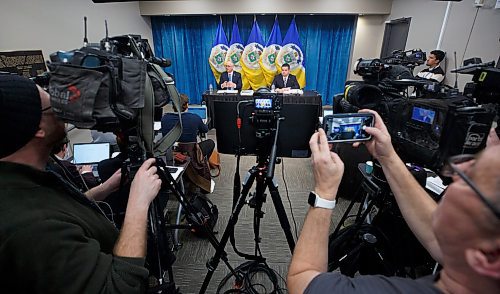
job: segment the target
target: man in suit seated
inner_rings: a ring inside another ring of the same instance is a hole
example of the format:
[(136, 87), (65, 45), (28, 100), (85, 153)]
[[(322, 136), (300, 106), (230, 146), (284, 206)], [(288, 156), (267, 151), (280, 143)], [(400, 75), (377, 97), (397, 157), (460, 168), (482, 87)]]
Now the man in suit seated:
[(241, 74), (235, 71), (234, 70), (234, 65), (231, 61), (227, 61), (224, 63), (225, 69), (226, 67), (226, 72), (222, 73), (218, 85), (218, 89), (232, 90), (236, 90), (240, 91), (242, 88), (242, 81)]
[(299, 83), (294, 75), (290, 74), (290, 65), (286, 63), (282, 65), (281, 70), (281, 74), (275, 76), (274, 81), (273, 79), (272, 85), (274, 85), (277, 90), (278, 93), (283, 93), (281, 92), (287, 91), (291, 89), (300, 89)]

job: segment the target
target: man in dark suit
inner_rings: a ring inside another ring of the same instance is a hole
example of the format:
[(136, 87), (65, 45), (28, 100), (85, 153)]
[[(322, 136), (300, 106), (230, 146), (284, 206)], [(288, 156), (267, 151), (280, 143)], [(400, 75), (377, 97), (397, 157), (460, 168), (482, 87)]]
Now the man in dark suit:
[(286, 63), (282, 65), (281, 70), (281, 74), (277, 75), (272, 82), (277, 90), (277, 92), (281, 92), (292, 89), (300, 89), (299, 83), (294, 75), (290, 74), (290, 65)]
[(241, 90), (242, 88), (242, 81), (241, 74), (235, 71), (234, 70), (234, 64), (230, 61), (226, 61), (225, 64), (226, 72), (222, 73), (218, 85), (218, 89), (235, 90)]

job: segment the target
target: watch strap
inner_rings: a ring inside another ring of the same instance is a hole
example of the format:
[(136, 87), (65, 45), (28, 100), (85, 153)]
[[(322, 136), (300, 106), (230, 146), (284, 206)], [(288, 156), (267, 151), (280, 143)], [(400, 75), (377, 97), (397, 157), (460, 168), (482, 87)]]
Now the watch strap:
[(332, 209), (334, 208), (336, 204), (336, 200), (329, 200), (321, 198), (316, 192), (312, 191), (310, 192), (316, 196), (315, 199), (313, 207), (318, 207), (328, 209)]

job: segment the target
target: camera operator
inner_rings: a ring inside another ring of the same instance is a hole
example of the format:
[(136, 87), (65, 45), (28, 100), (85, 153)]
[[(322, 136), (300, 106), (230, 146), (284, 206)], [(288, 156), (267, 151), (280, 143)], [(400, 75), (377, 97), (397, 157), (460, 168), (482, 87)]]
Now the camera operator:
[(425, 79), (434, 80), (440, 83), (444, 80), (445, 76), (445, 72), (443, 70), (440, 66), (441, 61), (445, 58), (445, 53), (440, 50), (432, 50), (428, 56), (426, 62), (427, 68), (421, 71), (417, 75), (417, 77)]
[[(332, 210), (318, 207), (309, 209), (289, 269), (287, 283), (290, 293), (449, 293), (500, 293), (500, 196), (498, 188), (500, 183), (500, 146), (490, 146), (477, 156), (457, 156), (450, 158), (448, 165), (442, 169), (453, 179), (439, 205), (433, 200), (417, 182), (396, 153), (392, 145), (390, 136), (381, 118), (375, 111), (364, 111), (374, 113), (376, 117), (375, 127), (366, 127), (366, 131), (374, 138), (365, 144), (371, 155), (379, 161), (406, 221), (419, 240), (431, 254), (443, 267), (439, 275), (414, 280), (397, 277), (373, 276), (368, 275), (351, 278), (344, 276), (338, 272), (327, 273), (328, 239)], [(327, 200), (334, 200), (344, 169), (343, 163), (337, 155), (330, 151), (324, 131), (320, 129), (310, 140), (316, 194)]]
[(121, 232), (118, 232), (93, 203), (71, 185), (55, 174), (44, 170), (52, 148), (66, 136), (64, 123), (57, 118), (51, 108), (49, 94), (26, 78), (12, 75), (0, 75), (0, 135), (2, 139), (0, 150), (0, 265), (1, 270), (0, 281), (3, 292), (10, 293), (139, 293), (144, 291), (148, 273), (145, 264), (148, 207), (160, 189), (161, 181), (156, 173), (153, 159), (147, 160), (138, 170), (131, 186), (125, 219)]

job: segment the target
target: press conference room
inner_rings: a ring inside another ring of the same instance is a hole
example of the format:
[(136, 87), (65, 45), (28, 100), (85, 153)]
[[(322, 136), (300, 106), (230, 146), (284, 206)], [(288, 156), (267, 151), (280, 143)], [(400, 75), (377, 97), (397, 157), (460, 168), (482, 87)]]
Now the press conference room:
[[(440, 203), (450, 184), (462, 171), (444, 178), (443, 171), (466, 163), (450, 163), (453, 156), (484, 154), (500, 132), (497, 126), (500, 92), (500, 0), (334, 0), (326, 1), (276, 0), (272, 1), (200, 0), (113, 1), (103, 0), (3, 0), (0, 6), (0, 94), (6, 114), (11, 102), (34, 92), (41, 100), (40, 128), (21, 141), (21, 131), (3, 131), (3, 144), (0, 162), (30, 165), (28, 157), (16, 152), (42, 137), (47, 113), (65, 127), (63, 137), (47, 143), (47, 154), (41, 154), (42, 171), (30, 172), (37, 177), (6, 177), (0, 188), (0, 216), (0, 244), (0, 262), (6, 293), (223, 293), (328, 293), (338, 291), (389, 293), (392, 286), (405, 293), (447, 293), (439, 283), (446, 280), (446, 266), (427, 241), (408, 218), (384, 166), (371, 148), (378, 135), (367, 129), (385, 129), (399, 157), (434, 204)], [(320, 178), (332, 175), (319, 168), (324, 154), (332, 154), (327, 161), (343, 165), (333, 197), (323, 197)], [(18, 178), (36, 184), (38, 194), (51, 200), (32, 200), (22, 192), (14, 199)], [(498, 291), (498, 279), (484, 273), (484, 294)], [(30, 120), (22, 107), (18, 116), (1, 114), (19, 125)], [(59, 206), (48, 189), (73, 195)], [(0, 167), (0, 178), (14, 172), (14, 167)], [(153, 193), (144, 209), (135, 209), (145, 200), (147, 193)], [(91, 173), (97, 182), (90, 187), (85, 180)], [(318, 217), (313, 210), (328, 211), (328, 216)]]

